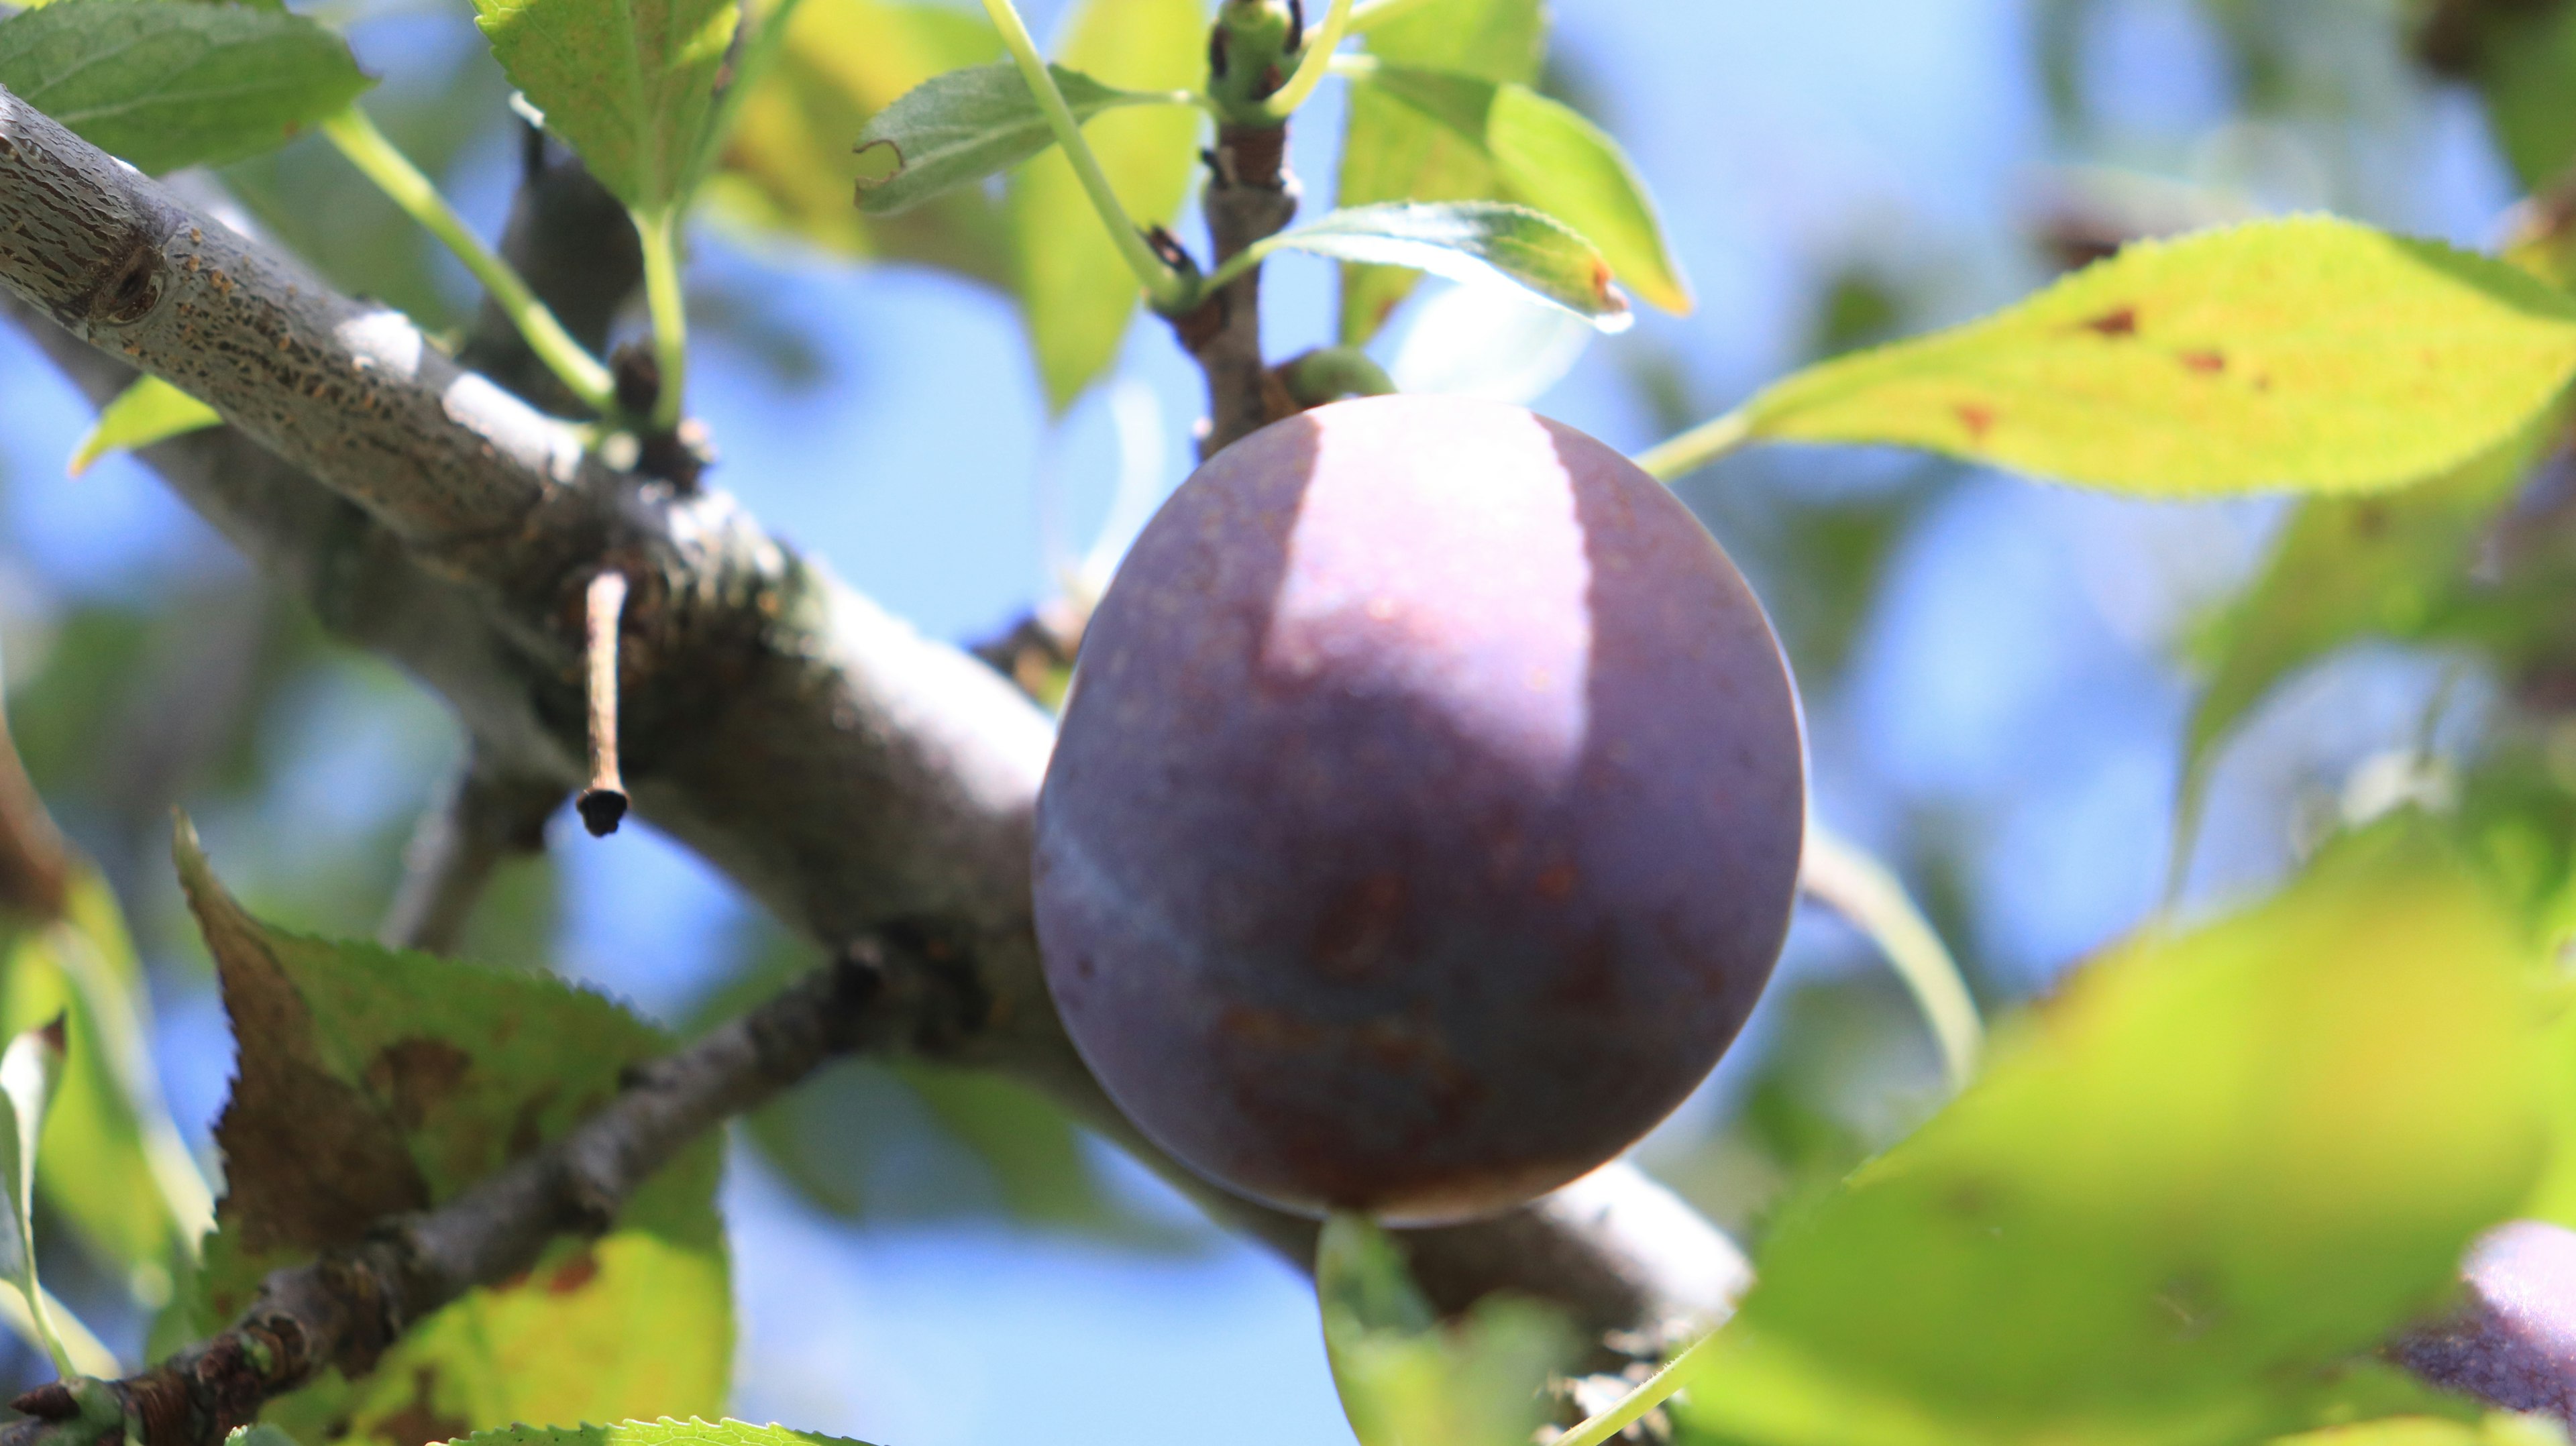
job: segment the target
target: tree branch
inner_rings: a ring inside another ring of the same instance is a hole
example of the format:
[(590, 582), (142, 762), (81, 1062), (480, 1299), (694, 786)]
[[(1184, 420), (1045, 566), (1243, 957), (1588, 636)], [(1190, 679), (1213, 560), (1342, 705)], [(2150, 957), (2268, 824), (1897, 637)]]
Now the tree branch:
[(804, 1078), (826, 1060), (858, 1047), (902, 1013), (904, 989), (923, 985), (929, 976), (872, 946), (853, 951), (693, 1046), (637, 1072), (614, 1101), (559, 1140), (523, 1158), (437, 1209), (388, 1221), (366, 1242), (269, 1275), (253, 1305), (225, 1331), (138, 1376), (116, 1382), (58, 1382), (27, 1393), (12, 1404), (29, 1416), (0, 1435), (11, 1446), (87, 1446), (133, 1430), (153, 1446), (220, 1446), (229, 1430), (255, 1420), (261, 1405), (336, 1366), (351, 1377), (361, 1376), (404, 1330), (474, 1287), (528, 1270), (557, 1234), (603, 1234), (634, 1190), (700, 1134)]
[[(1206, 1187), (1134, 1133), (1075, 1055), (1045, 990), (1029, 915), (1030, 821), (1052, 738), (1047, 720), (1001, 678), (955, 649), (927, 640), (769, 538), (721, 492), (683, 496), (580, 458), (572, 432), (441, 360), (399, 316), (358, 307), (0, 93), (0, 287), (75, 329), (89, 346), (46, 324), (30, 329), (93, 398), (120, 391), (136, 362), (206, 396), (234, 425), (148, 448), (144, 458), (263, 568), (306, 598), (332, 628), (396, 659), (449, 699), (479, 750), (515, 776), (571, 789), (584, 780), (578, 594), (590, 572), (613, 562), (635, 580), (621, 721), (625, 771), (640, 814), (707, 858), (792, 927), (830, 947), (880, 937), (939, 963), (964, 1003), (889, 1034), (905, 1049), (1012, 1074), (1161, 1172), (1225, 1223), (1309, 1264), (1316, 1226)], [(1722, 1315), (1742, 1277), (1742, 1259), (1722, 1236), (1637, 1171), (1617, 1167), (1502, 1219), (1411, 1234), (1416, 1265), (1450, 1308), (1504, 1283), (1565, 1304), (1588, 1328), (1653, 1332)]]
[[(1208, 297), (1195, 311), (1173, 320), (1174, 331), (1206, 375), (1210, 401), (1208, 428), (1199, 445), (1202, 459), (1299, 408), (1263, 360), (1260, 308), (1262, 267), (1255, 265)], [(1287, 125), (1220, 124), (1215, 145), (1206, 155), (1210, 174), (1202, 199), (1218, 266), (1286, 227), (1298, 208), (1298, 188), (1286, 167)]]
[(547, 780), (516, 777), (478, 748), (470, 753), (446, 800), (425, 813), (406, 853), (404, 877), (378, 934), (386, 947), (414, 949), (442, 955), (453, 952), (475, 904), (494, 869), (510, 854), (537, 854), (544, 849), (544, 825), (565, 800), (567, 791)]

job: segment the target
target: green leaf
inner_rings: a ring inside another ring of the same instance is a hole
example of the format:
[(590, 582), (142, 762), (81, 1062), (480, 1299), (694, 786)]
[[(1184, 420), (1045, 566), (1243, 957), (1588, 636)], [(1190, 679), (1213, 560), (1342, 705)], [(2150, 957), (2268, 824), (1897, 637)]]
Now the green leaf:
[[(957, 187), (980, 182), (1049, 149), (1055, 142), (1046, 117), (1015, 63), (1004, 62), (949, 72), (922, 84), (871, 119), (859, 135), (858, 151), (865, 166), (874, 152), (878, 175), (863, 174), (858, 184), (861, 209), (872, 215), (897, 215)], [(1107, 111), (1125, 106), (1182, 104), (1178, 95), (1119, 90), (1062, 66), (1049, 67), (1076, 119), (1086, 122)]]
[(0, 1097), (5, 1097), (6, 1109), (0, 1109), (0, 1187), (5, 1189), (14, 1227), (12, 1274), (20, 1295), (29, 1304), (45, 1346), (60, 1376), (69, 1378), (80, 1374), (56, 1331), (38, 1275), (34, 1228), (34, 1198), (39, 1144), (65, 1060), (66, 1036), (63, 1020), (59, 1017), (47, 1024), (18, 1033), (0, 1054)]
[(2417, 638), (2439, 619), (2488, 523), (2511, 499), (2554, 430), (2554, 412), (2499, 446), (2428, 483), (2386, 496), (2306, 498), (2283, 530), (2260, 576), (2203, 631), (2207, 676), (2186, 726), (2178, 846), (2188, 850), (2218, 747), (2242, 720), (2293, 672), (2364, 636)]
[(0, 20), (0, 84), (85, 139), (153, 175), (190, 165), (227, 163), (279, 147), (306, 127), (347, 106), (371, 84), (339, 37), (308, 19), (275, 11), (174, 0), (61, 0)]
[(67, 468), (75, 478), (109, 452), (136, 450), (167, 439), (221, 424), (221, 417), (212, 408), (161, 379), (146, 374), (102, 408), (94, 424), (75, 449)]
[(1294, 249), (1346, 261), (1407, 267), (1461, 281), (1505, 280), (1612, 333), (1626, 328), (1633, 319), (1626, 297), (1612, 283), (1610, 266), (1585, 238), (1543, 213), (1509, 203), (1507, 202), (1390, 203), (1336, 211), (1316, 222), (1279, 235), (1266, 244), (1275, 249)]
[(37, 1180), (40, 1196), (63, 1218), (92, 1257), (121, 1275), (137, 1302), (151, 1309), (168, 1303), (178, 1282), (191, 1271), (197, 1236), (212, 1224), (205, 1186), (163, 1103), (149, 1057), (143, 980), (114, 898), (94, 868), (76, 865), (62, 919), (12, 931), (0, 953), (0, 1029), (15, 1033), (60, 1016), (66, 1020), (69, 1058), (40, 1144), (45, 1165)]
[(2197, 497), (2275, 488), (2348, 493), (2424, 480), (2500, 445), (2547, 407), (2576, 372), (2576, 301), (2502, 262), (2320, 216), (2263, 222), (2131, 247), (1995, 315), (1950, 331), (1833, 361), (1793, 376), (1759, 395), (1741, 413), (1753, 436), (1778, 440), (1904, 445), (2084, 485), (2158, 497)]
[(1415, 1287), (1393, 1240), (1362, 1216), (1336, 1215), (1327, 1219), (1319, 1240), (1316, 1279), (1325, 1342), (1344, 1410), (1362, 1446), (1522, 1446), (1547, 1418), (1541, 1391), (1580, 1351), (1576, 1334), (1558, 1313), (1534, 1301), (1490, 1295), (1456, 1324), (1442, 1325)]
[(716, 1422), (665, 1419), (656, 1421), (630, 1421), (608, 1426), (535, 1427), (520, 1425), (479, 1432), (468, 1439), (472, 1446), (866, 1446), (848, 1439), (772, 1425), (753, 1425), (729, 1419)]
[[(1016, 285), (1047, 399), (1059, 413), (1113, 363), (1140, 302), (1140, 289), (1061, 151), (1054, 150), (1011, 173), (1006, 204), (1017, 262)], [(1078, 0), (1069, 10), (1060, 62), (1115, 86), (1144, 91), (1186, 90), (1204, 81), (1207, 20), (1200, 0)], [(1140, 226), (1172, 223), (1180, 210), (1197, 160), (1193, 143), (1201, 120), (1193, 109), (1127, 108), (1098, 118), (1084, 132), (1128, 215)]]
[[(1348, 118), (1336, 192), (1337, 204), (1349, 207), (1385, 202), (1501, 199), (1494, 167), (1481, 149), (1413, 107), (1369, 86), (1350, 89)], [(1546, 41), (1547, 21), (1543, 0), (1447, 0), (1443, 3), (1380, 25), (1367, 36), (1369, 53), (1387, 63), (1455, 73), (1491, 81), (1527, 84), (1536, 81)], [(1342, 268), (1340, 340), (1349, 346), (1367, 343), (1416, 284), (1417, 276), (1407, 269), (1353, 265)]]
[(1687, 314), (1694, 305), (1689, 286), (1669, 248), (1651, 196), (1616, 140), (1577, 112), (1522, 85), (1449, 72), (1381, 64), (1364, 73), (1366, 83), (1410, 105), (1473, 144), (1492, 165), (1501, 196), (1549, 214), (1592, 242), (1609, 262), (1618, 279), (1650, 303), (1670, 312)]
[(1999, 1040), (1980, 1081), (1915, 1135), (1774, 1232), (1740, 1314), (1708, 1346), (1687, 1407), (1699, 1428), (1747, 1443), (2190, 1442), (2246, 1439), (2311, 1423), (2337, 1369), (2446, 1296), (2467, 1243), (2523, 1202), (2547, 1148), (2539, 1014), (2546, 957), (2428, 825), (2405, 817), (2335, 845), (2293, 886), (2261, 907), (2190, 933), (2149, 932), (2095, 964)]
[[(614, 1096), (622, 1070), (668, 1050), (669, 1039), (612, 1002), (539, 975), (506, 973), (421, 955), (317, 940), (267, 926), (243, 911), (214, 878), (184, 821), (176, 844), (182, 881), (215, 962), (240, 1052), (235, 1087), (216, 1131), (227, 1162), (227, 1187), (196, 1303), (201, 1324), (227, 1319), (248, 1303), (266, 1271), (359, 1238), (382, 1215), (434, 1206), (567, 1129)], [(598, 1240), (561, 1240), (521, 1279), (479, 1290), (418, 1323), (359, 1381), (334, 1375), (270, 1405), (266, 1418), (303, 1440), (377, 1440), (400, 1446), (522, 1420), (586, 1420), (717, 1409), (725, 1395), (732, 1345), (727, 1267), (715, 1202), (721, 1141), (702, 1139), (644, 1187)]]
[(652, 215), (685, 200), (697, 180), (714, 114), (714, 88), (741, 13), (736, 0), (475, 0), (479, 24), (509, 78), (545, 116), (547, 127), (565, 139), (607, 189), (633, 210)]
[(865, 168), (850, 140), (893, 101), (943, 72), (990, 62), (1002, 52), (998, 37), (980, 15), (939, 3), (890, 3), (886, 0), (798, 0), (773, 64), (753, 81), (722, 151), (722, 168), (709, 180), (706, 201), (720, 215), (753, 228), (787, 233), (837, 254), (918, 261), (1003, 287), (1012, 279), (1011, 244), (999, 206), (981, 189), (955, 190), (899, 216), (865, 216), (852, 202)]

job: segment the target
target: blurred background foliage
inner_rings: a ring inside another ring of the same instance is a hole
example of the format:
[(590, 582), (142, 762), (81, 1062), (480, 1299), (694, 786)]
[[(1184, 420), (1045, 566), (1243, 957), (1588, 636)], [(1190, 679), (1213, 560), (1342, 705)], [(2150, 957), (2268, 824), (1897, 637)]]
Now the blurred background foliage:
[[(1681, 491), (1754, 579), (1793, 657), (1808, 710), (1820, 815), (1897, 866), (1992, 1005), (2032, 995), (2178, 892), (2199, 913), (2276, 883), (2339, 825), (2411, 799), (2458, 809), (2485, 853), (2555, 931), (2576, 927), (2576, 474), (2546, 431), (2431, 486), (2381, 499), (2170, 507), (2036, 488), (1946, 461), (1866, 451), (1753, 452), (1683, 482)], [(1566, 354), (1539, 405), (1632, 449), (1706, 419), (1792, 366), (1971, 316), (2132, 238), (2257, 214), (2323, 208), (2560, 267), (2569, 201), (2507, 210), (2576, 162), (2576, 5), (2562, 0), (1692, 0), (1561, 4), (1543, 69), (1521, 35), (1446, 61), (1537, 79), (1622, 138), (1656, 192), (1701, 304)], [(998, 53), (980, 15), (944, 0), (806, 0), (713, 185), (690, 273), (721, 486), (937, 635), (988, 638), (1104, 561), (1187, 469), (1198, 379), (1127, 293), (1032, 271), (1030, 238), (1092, 228), (1048, 169), (883, 220), (851, 207), (858, 125), (922, 77)], [(984, 1079), (856, 1062), (744, 1123), (727, 1188), (744, 1316), (738, 1413), (902, 1442), (1106, 1439), (1142, 1393), (1248, 1441), (1338, 1439), (1310, 1296), (1031, 1096)], [(124, 458), (61, 476), (87, 413), (17, 337), (0, 339), (0, 641), (12, 728), (47, 801), (123, 903), (162, 1024), (153, 1044), (180, 1119), (200, 1151), (230, 1063), (208, 969), (166, 864), (167, 808), (185, 803), (253, 911), (317, 934), (371, 934), (417, 813), (456, 762), (457, 740), (437, 704), (380, 662), (334, 646)], [(1905, 1134), (1938, 1102), (1939, 1064), (1908, 1001), (1849, 928), (1809, 912), (1747, 1041), (1641, 1159), (1751, 1245), (1785, 1211)], [(551, 857), (509, 865), (461, 953), (591, 980), (682, 1030), (722, 1017), (810, 958), (699, 866), (643, 830), (598, 845), (559, 828)], [(498, 232), (525, 138), (463, 6), (424, 0), (325, 3), (384, 81), (371, 112), (487, 231)], [(464, 274), (320, 144), (302, 143), (224, 174), (249, 209), (339, 283), (453, 329), (474, 299)], [(1270, 268), (1271, 353), (1372, 331), (1400, 374), (1439, 366), (1411, 343), (1451, 292), (1291, 260)], [(1337, 153), (1342, 103), (1329, 87), (1293, 152), (1312, 211), (1410, 172), (1435, 190), (1492, 186), (1459, 156)], [(93, 1237), (47, 1261), (53, 1287), (130, 1353), (147, 1327), (151, 1285)], [(1117, 32), (1117, 4), (1026, 8), (1134, 84), (1173, 83)], [(1148, 209), (1178, 206), (1179, 172), (1158, 160)], [(2178, 847), (2178, 801), (2209, 799)], [(43, 1372), (0, 1347), (0, 1378)]]

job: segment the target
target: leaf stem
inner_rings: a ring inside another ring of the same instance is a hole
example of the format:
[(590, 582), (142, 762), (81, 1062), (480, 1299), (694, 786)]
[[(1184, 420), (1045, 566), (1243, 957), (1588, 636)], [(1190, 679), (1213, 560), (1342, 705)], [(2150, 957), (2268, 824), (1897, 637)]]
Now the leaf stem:
[(1158, 311), (1170, 314), (1186, 311), (1203, 290), (1155, 254), (1123, 207), (1012, 0), (983, 0), (984, 6), (1028, 84), (1114, 244)]
[(1634, 460), (1645, 472), (1669, 484), (1738, 450), (1754, 439), (1749, 415), (1739, 408), (1639, 454)]
[(677, 248), (678, 208), (665, 207), (650, 213), (638, 212), (633, 215), (640, 239), (646, 292), (659, 380), (651, 422), (656, 429), (665, 432), (677, 426), (682, 417), (686, 366), (686, 319)]
[(1284, 122), (1310, 97), (1329, 69), (1333, 54), (1348, 31), (1352, 17), (1352, 0), (1331, 0), (1330, 8), (1318, 32), (1307, 37), (1297, 68), (1283, 86), (1262, 102), (1264, 116), (1274, 121)]
[(1656, 1373), (1607, 1410), (1583, 1422), (1556, 1439), (1555, 1446), (1601, 1446), (1667, 1400), (1687, 1384), (1696, 1367), (1718, 1336), (1714, 1331), (1688, 1347)]
[(1953, 956), (1892, 873), (1865, 852), (1811, 821), (1808, 827), (1800, 873), (1800, 890), (1843, 916), (1877, 945), (1914, 997), (1939, 1047), (1948, 1084), (1955, 1094), (1973, 1079), (1983, 1045), (1983, 1024)]
[(321, 122), (321, 130), (349, 161), (410, 216), (444, 244), (484, 286), (539, 359), (587, 406), (604, 414), (615, 406), (610, 372), (569, 335), (513, 268), (478, 238), (435, 187), (374, 125), (362, 109), (355, 105)]
[[(0, 1322), (29, 1344), (50, 1354), (57, 1344), (69, 1366), (57, 1365), (63, 1375), (114, 1378), (122, 1371), (118, 1359), (69, 1308), (40, 1288), (38, 1294), (44, 1305), (41, 1317), (19, 1290), (0, 1290)], [(55, 1339), (48, 1341), (46, 1331), (53, 1330)]]

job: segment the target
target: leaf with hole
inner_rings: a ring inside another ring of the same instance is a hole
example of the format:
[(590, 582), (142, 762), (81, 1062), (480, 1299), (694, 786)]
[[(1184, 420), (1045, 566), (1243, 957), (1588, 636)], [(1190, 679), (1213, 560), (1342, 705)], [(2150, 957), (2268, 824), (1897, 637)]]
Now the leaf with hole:
[(2549, 406), (2576, 373), (2576, 300), (2502, 261), (2325, 217), (2299, 217), (2137, 244), (1989, 317), (1946, 332), (1850, 356), (1796, 374), (1757, 396), (1739, 413), (1756, 439), (1906, 445), (2061, 481), (2151, 497), (2204, 497), (2270, 489), (2352, 493), (2424, 481), (2502, 444)]
[(272, 150), (355, 100), (373, 82), (360, 71), (344, 40), (309, 19), (273, 10), (175, 0), (61, 0), (0, 19), (0, 84), (88, 141), (153, 175), (191, 165), (219, 165)]
[(1590, 320), (1603, 332), (1622, 331), (1634, 320), (1626, 297), (1612, 282), (1610, 267), (1588, 240), (1549, 216), (1516, 204), (1472, 201), (1441, 203), (1392, 203), (1341, 210), (1263, 243), (1265, 251), (1296, 250), (1346, 261), (1406, 267), (1464, 282), (1509, 282), (1552, 304)]

